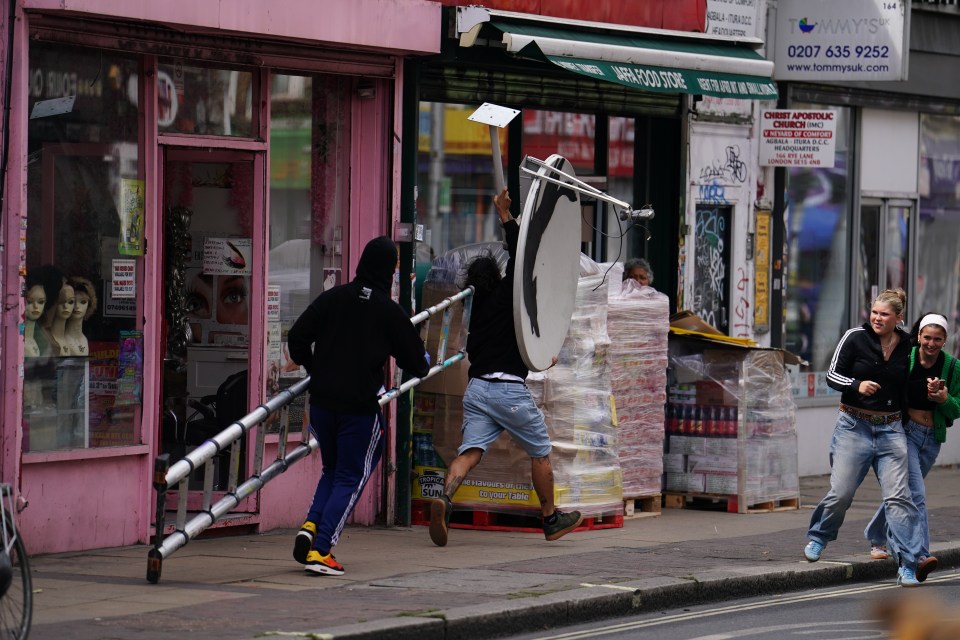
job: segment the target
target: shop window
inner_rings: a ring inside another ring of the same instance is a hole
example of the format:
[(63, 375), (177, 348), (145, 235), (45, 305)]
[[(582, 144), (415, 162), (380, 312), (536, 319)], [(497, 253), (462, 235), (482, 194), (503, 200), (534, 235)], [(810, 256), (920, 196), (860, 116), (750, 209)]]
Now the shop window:
[(108, 51), (33, 42), (29, 52), (29, 98), (25, 280), (23, 427), (25, 452), (140, 444), (139, 427), (142, 395), (143, 343), (137, 295), (143, 281), (144, 225), (144, 184), (141, 173), (138, 122), (138, 59)]
[(181, 59), (161, 59), (157, 75), (158, 115), (158, 130), (162, 132), (243, 137), (251, 137), (253, 128), (252, 115), (253, 76), (252, 72), (194, 66)]
[(960, 262), (957, 257), (957, 247), (960, 243), (960, 131), (960, 117), (921, 114), (919, 190), (919, 216), (917, 228), (917, 274), (911, 294), (915, 303), (912, 307), (917, 314), (928, 311), (946, 314), (951, 324), (946, 348), (956, 356), (960, 350), (960, 343), (957, 339), (957, 332), (960, 327)]
[(810, 362), (813, 383), (804, 383), (802, 396), (829, 395), (824, 375), (839, 339), (850, 323), (850, 294), (849, 287), (851, 270), (850, 237), (852, 170), (851, 112), (849, 108), (808, 104), (793, 104), (796, 109), (830, 109), (837, 113), (836, 153), (834, 168), (798, 167), (788, 169), (787, 217), (786, 221), (789, 264), (785, 300), (786, 326), (785, 347)]
[[(418, 222), (425, 226), (425, 242), (421, 243), (417, 260), (418, 268), (428, 269), (432, 258), (460, 245), (499, 240), (499, 223), (493, 207), (494, 186), (492, 168), (492, 151), (488, 127), (467, 119), (476, 109), (476, 105), (465, 105), (422, 102), (419, 108), (418, 172)], [(502, 160), (507, 163), (508, 128), (498, 129)], [(422, 282), (423, 273), (418, 273), (418, 282)]]
[[(350, 97), (351, 79), (339, 76), (297, 76), (274, 74), (271, 78), (270, 169), (270, 213), (268, 313), (268, 398), (305, 376), (305, 371), (290, 360), (286, 345), (286, 333), (308, 304), (323, 291), (345, 281), (343, 254), (347, 233), (350, 155)], [(302, 397), (291, 409), (291, 424), (302, 422)], [(276, 420), (269, 428), (277, 428)]]
[(546, 160), (550, 155), (557, 153), (565, 157), (573, 166), (578, 175), (582, 174), (588, 176), (597, 174), (595, 154), (596, 144), (596, 116), (592, 114), (559, 112), (526, 109), (523, 113), (523, 154)]
[[(625, 202), (634, 203), (635, 197), (635, 177), (634, 164), (636, 119), (632, 117), (613, 116), (608, 118), (607, 177), (607, 187), (605, 191), (613, 197)], [(622, 262), (627, 259), (644, 255), (645, 241), (650, 232), (643, 222), (634, 228), (627, 222), (621, 221), (617, 215), (607, 214), (605, 223), (607, 235), (606, 251), (598, 257), (606, 261), (617, 261)]]

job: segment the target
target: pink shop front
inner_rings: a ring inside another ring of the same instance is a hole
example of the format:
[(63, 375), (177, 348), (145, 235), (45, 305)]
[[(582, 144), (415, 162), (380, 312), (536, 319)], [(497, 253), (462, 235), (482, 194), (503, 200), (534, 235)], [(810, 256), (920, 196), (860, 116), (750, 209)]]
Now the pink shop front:
[[(2, 437), (1, 480), (13, 484), (21, 506), (20, 523), (30, 554), (147, 543), (154, 529), (153, 463), (159, 452), (182, 457), (204, 432), (202, 404), (217, 394), (244, 408), (255, 407), (303, 375), (285, 353), (286, 331), (306, 304), (327, 286), (349, 280), (366, 240), (392, 231), (397, 218), (403, 57), (439, 51), (440, 7), (425, 0), (347, 0), (323, 3), (323, 16), (309, 0), (131, 3), (109, 0), (17, 0), (11, 39), (4, 36), (4, 77), (10, 77), (9, 122), (3, 126), (5, 174), (2, 217)], [(314, 455), (245, 500), (225, 521), (228, 526), (262, 531), (298, 525), (320, 469)], [(377, 478), (353, 518), (371, 524), (387, 507)], [(268, 431), (265, 456), (274, 456), (280, 435)], [(255, 462), (241, 454), (241, 478)], [(215, 473), (215, 483), (224, 483), (223, 468)]]

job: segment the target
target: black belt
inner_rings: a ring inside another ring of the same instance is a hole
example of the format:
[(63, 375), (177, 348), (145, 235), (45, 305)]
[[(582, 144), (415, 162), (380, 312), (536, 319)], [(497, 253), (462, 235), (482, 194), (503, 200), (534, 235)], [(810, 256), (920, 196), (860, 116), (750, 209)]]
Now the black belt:
[(901, 420), (901, 413), (899, 412), (882, 415), (876, 415), (861, 411), (844, 404), (839, 404), (839, 411), (861, 420), (869, 422), (873, 424), (887, 424)]

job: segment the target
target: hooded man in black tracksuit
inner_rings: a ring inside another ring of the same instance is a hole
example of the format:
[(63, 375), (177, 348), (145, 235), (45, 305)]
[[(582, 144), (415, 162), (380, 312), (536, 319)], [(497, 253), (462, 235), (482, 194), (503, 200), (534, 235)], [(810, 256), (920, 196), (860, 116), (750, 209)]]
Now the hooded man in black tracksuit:
[(384, 367), (388, 357), (393, 356), (401, 368), (419, 377), (426, 375), (429, 365), (422, 340), (404, 310), (390, 298), (390, 290), (398, 259), (396, 244), (385, 235), (370, 241), (363, 250), (354, 281), (323, 292), (308, 307), (289, 330), (288, 343), (291, 360), (305, 367), (310, 376), (310, 428), (318, 439), (322, 463), (322, 472), (305, 522), (296, 537), (293, 556), (309, 571), (320, 574), (343, 575), (344, 571), (331, 552), (365, 485), (380, 459), (383, 449), (383, 416), (377, 401), (385, 380)]

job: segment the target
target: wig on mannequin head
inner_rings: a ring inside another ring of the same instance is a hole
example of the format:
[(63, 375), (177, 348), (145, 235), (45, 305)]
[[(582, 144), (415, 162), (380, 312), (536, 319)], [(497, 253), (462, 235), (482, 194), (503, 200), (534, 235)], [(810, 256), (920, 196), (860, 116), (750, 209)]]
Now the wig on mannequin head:
[(468, 263), (464, 283), (464, 287), (473, 286), (477, 292), (482, 292), (486, 293), (495, 290), (502, 278), (502, 275), (497, 261), (491, 253), (487, 252), (474, 258)]
[(67, 283), (74, 287), (75, 294), (86, 294), (89, 300), (89, 304), (83, 319), (85, 320), (90, 318), (97, 309), (98, 301), (95, 288), (90, 280), (81, 276), (73, 276), (69, 278)]
[(26, 288), (28, 291), (32, 286), (39, 285), (43, 287), (46, 293), (46, 305), (44, 311), (44, 315), (52, 309), (57, 303), (59, 292), (65, 282), (65, 278), (60, 270), (56, 267), (52, 265), (43, 265), (27, 269)]

